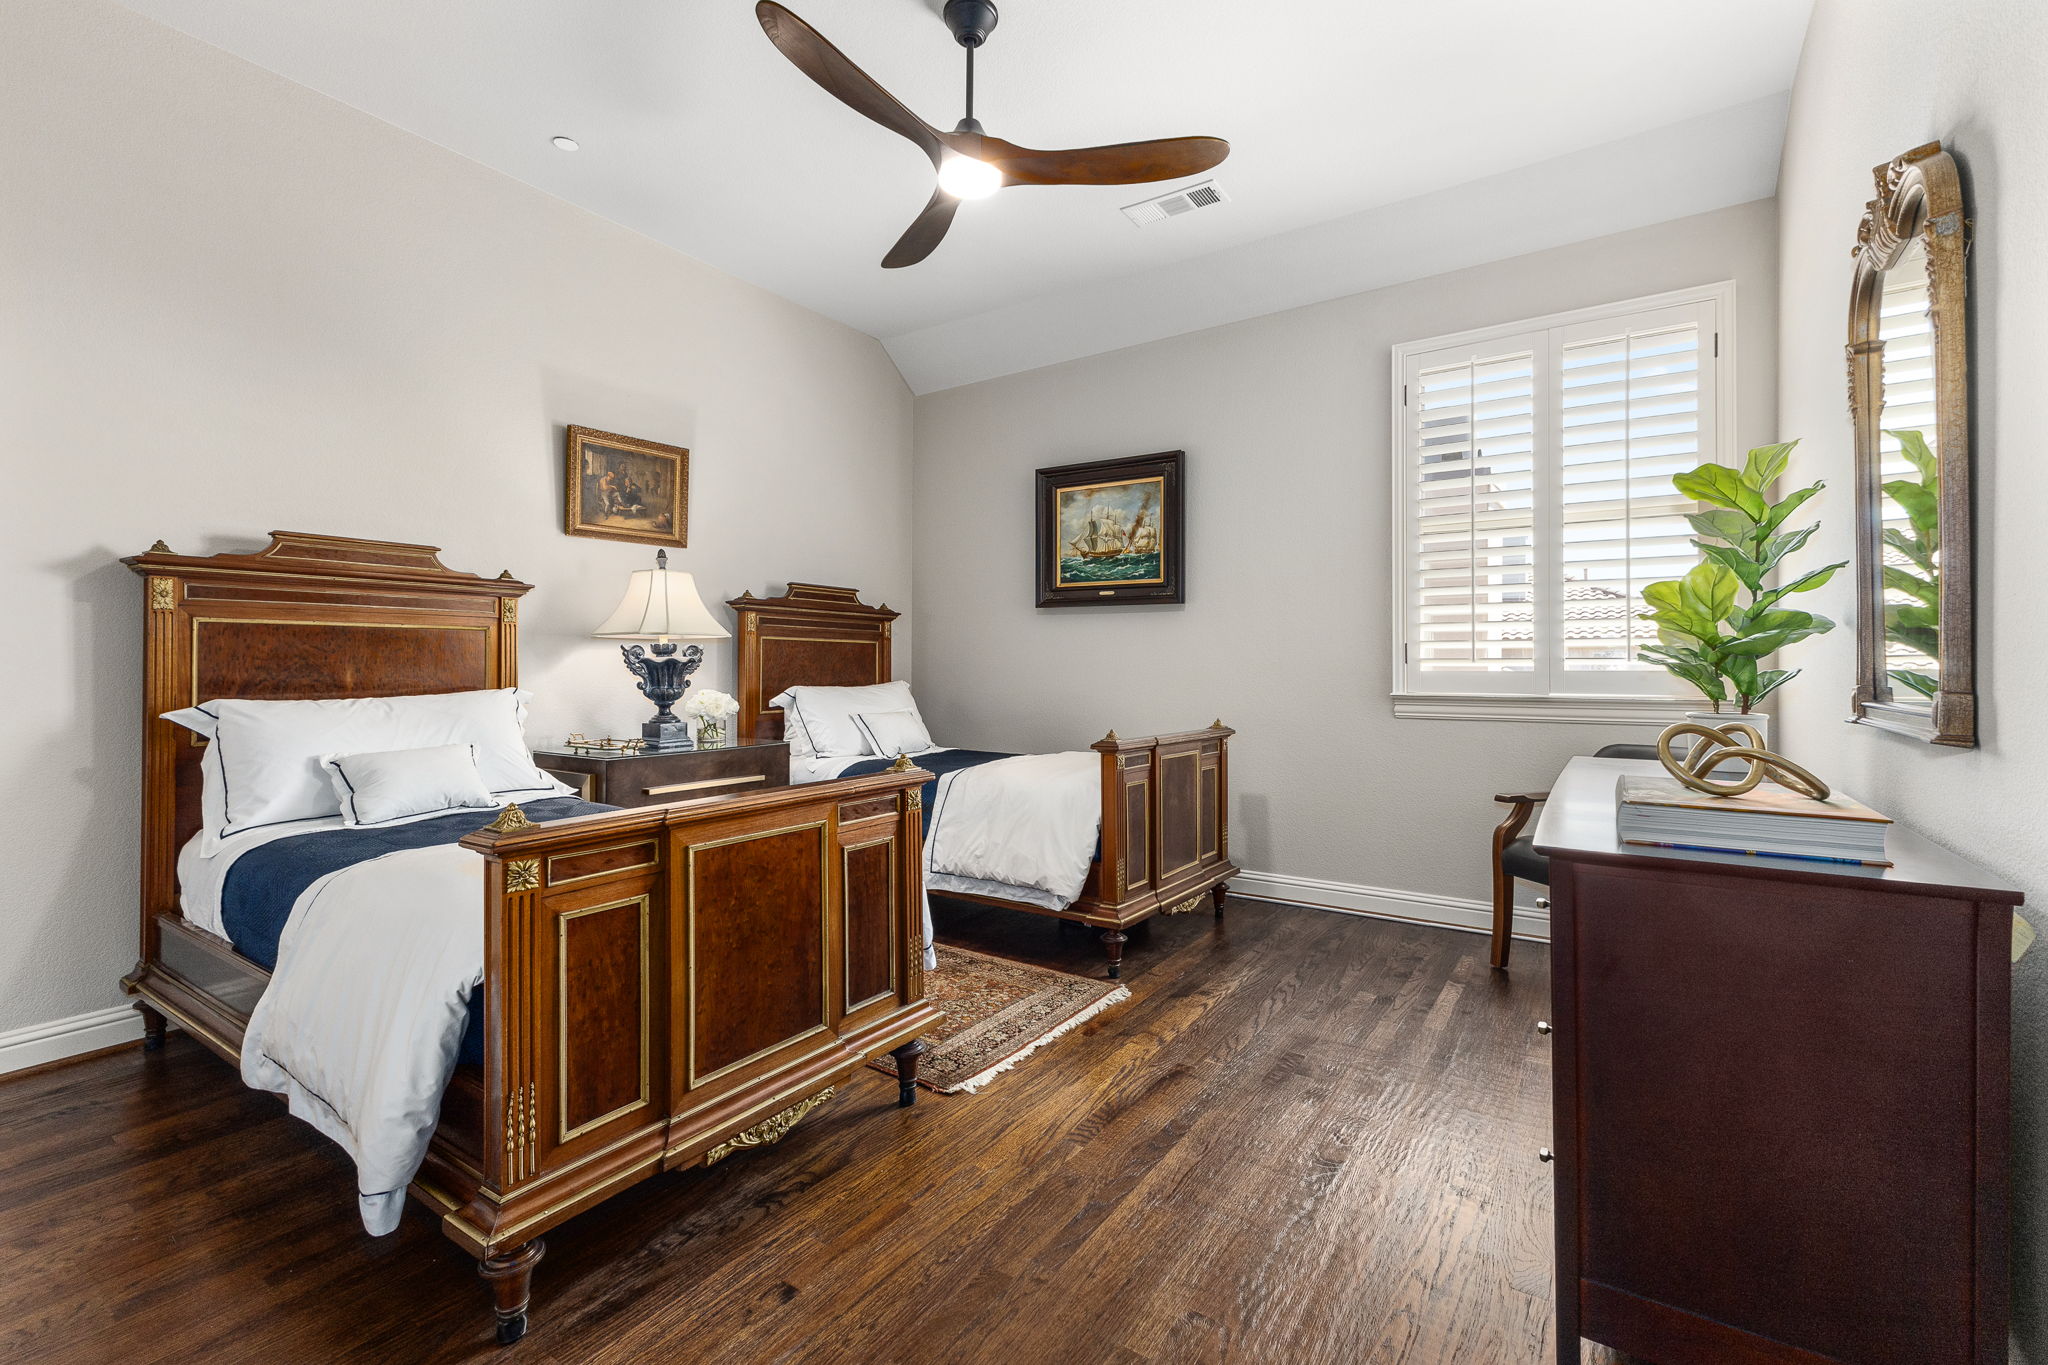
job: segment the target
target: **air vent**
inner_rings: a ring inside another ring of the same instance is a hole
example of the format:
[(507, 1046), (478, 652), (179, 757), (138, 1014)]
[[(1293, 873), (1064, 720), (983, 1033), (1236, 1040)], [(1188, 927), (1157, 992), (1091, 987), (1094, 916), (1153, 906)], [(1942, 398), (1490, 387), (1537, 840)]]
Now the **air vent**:
[(1171, 193), (1124, 207), (1121, 212), (1136, 225), (1145, 226), (1227, 201), (1227, 197), (1213, 181), (1206, 181)]

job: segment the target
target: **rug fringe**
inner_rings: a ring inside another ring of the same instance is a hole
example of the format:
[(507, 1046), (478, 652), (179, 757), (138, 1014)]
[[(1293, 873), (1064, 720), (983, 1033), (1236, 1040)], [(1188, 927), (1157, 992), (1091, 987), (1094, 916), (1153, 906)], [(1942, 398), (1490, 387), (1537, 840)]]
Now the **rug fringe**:
[(975, 1093), (996, 1076), (1010, 1069), (1040, 1048), (1093, 1018), (1112, 1006), (1128, 1001), (1132, 996), (1128, 987), (1119, 985), (1116, 989), (1009, 1057), (951, 1088), (947, 1093)]

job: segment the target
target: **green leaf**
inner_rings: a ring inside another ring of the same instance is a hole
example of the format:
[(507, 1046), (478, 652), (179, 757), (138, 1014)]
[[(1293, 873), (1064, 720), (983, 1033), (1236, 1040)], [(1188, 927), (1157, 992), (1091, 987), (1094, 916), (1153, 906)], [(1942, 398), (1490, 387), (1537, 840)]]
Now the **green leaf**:
[(1930, 553), (1916, 536), (1910, 536), (1896, 528), (1885, 528), (1881, 534), (1885, 544), (1895, 549), (1932, 574), (1939, 573)]
[(1799, 530), (1771, 537), (1761, 548), (1758, 558), (1762, 573), (1768, 574), (1786, 557), (1802, 548), (1810, 537), (1818, 528), (1818, 523)]
[(1718, 703), (1727, 699), (1726, 689), (1718, 670), (1703, 661), (1660, 657), (1668, 652), (1645, 647), (1637, 656), (1639, 661), (1654, 664), (1665, 668), (1675, 676), (1697, 688), (1711, 702)]
[(1673, 476), (1672, 482), (1677, 491), (1686, 496), (1715, 506), (1739, 510), (1755, 522), (1764, 516), (1767, 505), (1758, 491), (1745, 483), (1742, 476), (1722, 465), (1707, 462), (1689, 472)]
[(1648, 584), (1642, 589), (1641, 596), (1653, 609), (1660, 610), (1679, 609), (1682, 605), (1681, 587), (1678, 580), (1664, 580)]
[(1758, 671), (1755, 659), (1747, 656), (1731, 656), (1723, 663), (1723, 671), (1746, 711), (1755, 699), (1758, 680)]
[(1921, 483), (1932, 491), (1938, 491), (1939, 475), (1937, 457), (1928, 445), (1922, 432), (1915, 429), (1900, 429), (1887, 431), (1900, 445), (1902, 454), (1918, 471)]
[(1939, 693), (1939, 680), (1932, 675), (1912, 670), (1889, 670), (1890, 678), (1910, 690), (1931, 699)]
[(1756, 533), (1756, 522), (1738, 510), (1718, 509), (1702, 513), (1688, 513), (1685, 517), (1697, 535), (1738, 545), (1748, 542)]
[(1888, 604), (1884, 609), (1887, 639), (1904, 645), (1930, 657), (1939, 657), (1940, 642), (1937, 612), (1932, 608), (1908, 604)]
[(1764, 570), (1745, 551), (1738, 547), (1719, 545), (1709, 545), (1694, 539), (1693, 544), (1708, 558), (1718, 562), (1734, 573), (1743, 585), (1753, 593), (1761, 590)]
[(1825, 486), (1824, 482), (1817, 481), (1808, 487), (1796, 490), (1784, 499), (1771, 505), (1765, 514), (1758, 518), (1760, 531), (1767, 533), (1774, 532), (1796, 509), (1821, 491)]
[(1939, 590), (1936, 584), (1926, 579), (1894, 566), (1886, 565), (1882, 572), (1884, 586), (1910, 595), (1939, 610)]
[(1825, 585), (1836, 571), (1846, 566), (1847, 561), (1841, 561), (1806, 573), (1783, 586), (1759, 595), (1757, 599), (1757, 605), (1770, 605), (1793, 593), (1811, 591)]
[(1741, 478), (1749, 487), (1761, 493), (1784, 472), (1789, 463), (1790, 452), (1799, 444), (1795, 441), (1760, 447), (1749, 451)]
[(1795, 633), (1789, 630), (1772, 630), (1740, 636), (1721, 645), (1721, 652), (1728, 656), (1760, 657), (1773, 653), (1791, 640)]
[(1920, 484), (1905, 480), (1893, 480), (1882, 484), (1883, 491), (1907, 514), (1920, 541), (1931, 548), (1939, 548), (1939, 504), (1935, 494)]
[(1752, 705), (1766, 697), (1797, 675), (1801, 670), (1772, 669), (1760, 671), (1757, 678), (1756, 689), (1751, 696)]
[(1716, 622), (1723, 620), (1734, 607), (1740, 580), (1725, 566), (1713, 561), (1703, 561), (1690, 570), (1679, 580), (1682, 602), (1693, 614), (1707, 621)]

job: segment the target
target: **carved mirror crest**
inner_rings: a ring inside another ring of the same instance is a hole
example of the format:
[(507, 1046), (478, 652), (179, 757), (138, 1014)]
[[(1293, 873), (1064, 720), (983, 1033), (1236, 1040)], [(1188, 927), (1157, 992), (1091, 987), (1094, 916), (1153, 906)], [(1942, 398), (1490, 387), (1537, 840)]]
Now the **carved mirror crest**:
[(1852, 704), (1856, 721), (1941, 744), (1970, 748), (1976, 742), (1974, 678), (1966, 255), (1968, 227), (1956, 165), (1939, 143), (1929, 143), (1874, 169), (1878, 191), (1860, 225), (1847, 345), (1855, 453), (1858, 677)]

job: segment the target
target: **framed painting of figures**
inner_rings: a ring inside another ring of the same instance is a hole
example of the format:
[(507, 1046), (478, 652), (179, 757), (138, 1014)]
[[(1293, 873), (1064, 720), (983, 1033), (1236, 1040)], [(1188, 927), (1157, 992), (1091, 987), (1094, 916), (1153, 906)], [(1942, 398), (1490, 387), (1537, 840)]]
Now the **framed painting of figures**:
[(566, 529), (567, 534), (680, 548), (687, 545), (689, 450), (573, 425), (566, 428)]
[(1038, 607), (1182, 602), (1185, 528), (1183, 517), (1183, 451), (1172, 451), (1140, 457), (1090, 462), (1037, 470), (1035, 554)]

